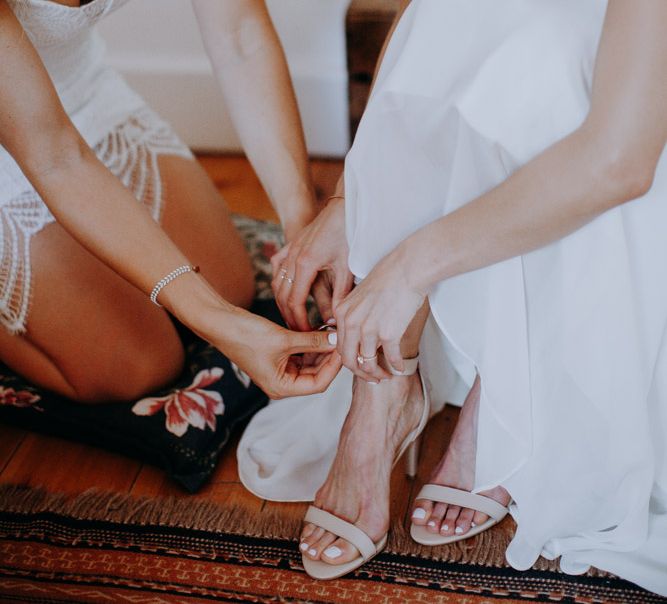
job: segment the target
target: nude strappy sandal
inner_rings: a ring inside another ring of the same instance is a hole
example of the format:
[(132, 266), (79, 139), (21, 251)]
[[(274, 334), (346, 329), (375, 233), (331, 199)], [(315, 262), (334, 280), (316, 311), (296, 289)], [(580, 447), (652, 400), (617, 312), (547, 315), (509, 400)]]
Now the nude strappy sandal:
[[(323, 580), (334, 579), (350, 573), (369, 561), (383, 550), (387, 542), (387, 533), (379, 541), (375, 542), (363, 531), (353, 524), (319, 508), (310, 505), (304, 519), (305, 523), (311, 523), (351, 543), (361, 553), (358, 557), (346, 563), (338, 565), (308, 558), (302, 554), (302, 563), (307, 574), (313, 578)], [(406, 465), (406, 473), (411, 478), (415, 477), (418, 454), (418, 438), (428, 422), (430, 407), (430, 399), (423, 377), (420, 372), (420, 377), (424, 399), (424, 404), (420, 420), (416, 428), (408, 434), (398, 449), (394, 459), (393, 467), (407, 450)], [(410, 359), (404, 359), (404, 371), (396, 371), (382, 356), (380, 361), (386, 369), (394, 375), (403, 376), (413, 375), (418, 370), (418, 357)]]
[(432, 484), (425, 484), (415, 499), (420, 500), (428, 500), (472, 509), (483, 513), (489, 516), (488, 520), (481, 524), (473, 527), (467, 532), (463, 534), (446, 536), (428, 531), (426, 527), (412, 523), (410, 532), (413, 540), (424, 545), (431, 546), (444, 545), (472, 537), (490, 528), (502, 520), (508, 513), (509, 509), (490, 498), (455, 488)]

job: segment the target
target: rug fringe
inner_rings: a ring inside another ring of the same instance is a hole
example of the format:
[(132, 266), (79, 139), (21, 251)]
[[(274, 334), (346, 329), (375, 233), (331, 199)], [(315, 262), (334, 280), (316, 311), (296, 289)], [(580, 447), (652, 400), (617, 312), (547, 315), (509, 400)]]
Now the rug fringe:
[(104, 521), (137, 525), (155, 525), (269, 538), (292, 539), (298, 538), (301, 522), (297, 519), (289, 518), (274, 510), (252, 514), (247, 509), (240, 506), (226, 506), (212, 502), (175, 497), (156, 498), (134, 497), (128, 494), (111, 493), (92, 489), (75, 496), (49, 493), (45, 489), (19, 485), (0, 485), (0, 511), (23, 514), (53, 513), (81, 520)]

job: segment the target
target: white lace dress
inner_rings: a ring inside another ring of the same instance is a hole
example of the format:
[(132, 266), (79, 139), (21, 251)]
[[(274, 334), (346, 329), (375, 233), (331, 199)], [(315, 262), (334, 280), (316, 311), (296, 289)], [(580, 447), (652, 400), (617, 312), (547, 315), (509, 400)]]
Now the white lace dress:
[[(442, 282), (428, 294), (432, 313), (421, 343), (421, 359), (436, 402), (459, 401), (478, 371), (482, 382), (475, 490), (503, 484), (513, 496), (517, 530), (506, 557), (515, 568), (529, 568), (540, 555), (557, 559), (566, 572), (580, 573), (592, 564), (667, 596), (667, 179), (667, 152), (663, 152), (651, 190), (642, 198), (609, 211), (581, 229), (542, 249)], [(352, 272), (361, 279), (406, 236), (484, 193), (581, 124), (589, 109), (592, 72), (606, 8), (605, 0), (413, 0), (392, 38), (345, 167), (347, 234)], [(261, 496), (279, 499), (311, 498), (330, 467), (350, 394), (349, 374), (342, 374), (325, 395), (276, 401), (254, 416), (239, 446), (239, 471), (244, 483)]]
[[(108, 13), (125, 4), (129, 0), (95, 0), (80, 7), (73, 8), (45, 0), (7, 0), (39, 54), (54, 84), (64, 108), (83, 137), (104, 164), (132, 191), (136, 198), (148, 206), (155, 220), (160, 221), (162, 206), (162, 190), (157, 158), (161, 153), (191, 158), (191, 153), (166, 123), (150, 109), (139, 95), (132, 90), (119, 74), (104, 63), (104, 44), (94, 25)], [(0, 145), (0, 324), (13, 334), (25, 331), (30, 301), (31, 275), (30, 244), (32, 237), (55, 219), (8, 152)]]

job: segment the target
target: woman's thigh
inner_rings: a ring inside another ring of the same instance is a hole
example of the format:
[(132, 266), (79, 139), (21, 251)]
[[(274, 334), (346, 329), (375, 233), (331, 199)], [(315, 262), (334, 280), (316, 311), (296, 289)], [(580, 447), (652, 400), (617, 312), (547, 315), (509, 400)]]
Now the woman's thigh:
[[(183, 351), (173, 325), (165, 312), (152, 304), (145, 293), (138, 290), (89, 253), (57, 224), (51, 224), (33, 238), (31, 252), (32, 274), (32, 298), (26, 334), (14, 336), (0, 330), (0, 358), (12, 368), (35, 383), (80, 401), (132, 400), (163, 385), (177, 376), (183, 364)], [(235, 304), (248, 306), (254, 293), (252, 267), (242, 241), (232, 223), (223, 200), (201, 167), (194, 161), (172, 156), (162, 156), (159, 160), (164, 196), (162, 226), (170, 237), (223, 296)]]

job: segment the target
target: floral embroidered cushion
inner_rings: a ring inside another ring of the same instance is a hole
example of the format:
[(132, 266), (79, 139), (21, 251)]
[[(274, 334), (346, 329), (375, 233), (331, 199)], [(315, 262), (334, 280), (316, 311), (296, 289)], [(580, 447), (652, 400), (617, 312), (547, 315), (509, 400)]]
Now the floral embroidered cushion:
[[(267, 402), (267, 397), (240, 369), (222, 354), (182, 326), (177, 325), (186, 353), (184, 371), (174, 384), (141, 400), (97, 405), (81, 405), (35, 387), (0, 364), (0, 421), (102, 447), (157, 465), (190, 492), (198, 490), (210, 476), (232, 433)], [(271, 294), (270, 286), (271, 272), (269, 258), (281, 245), (280, 229), (275, 225), (238, 217), (235, 222), (243, 235), (254, 262), (257, 278), (257, 299), (251, 311), (280, 323), (280, 316)]]

